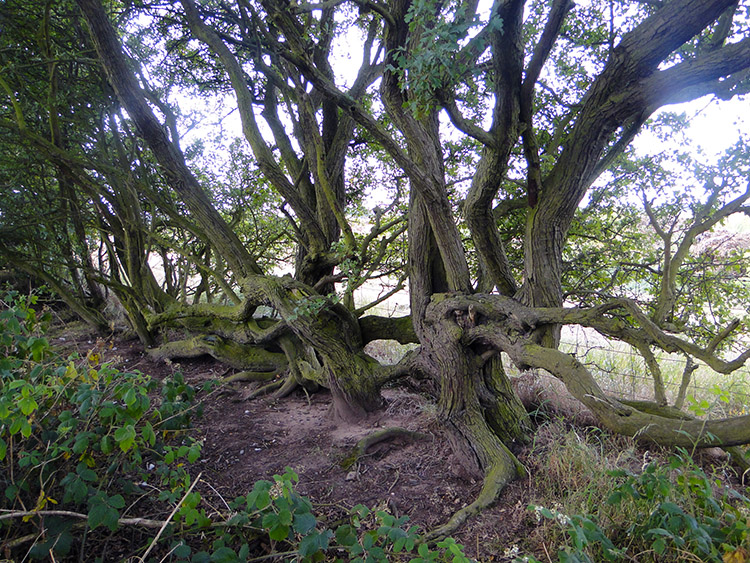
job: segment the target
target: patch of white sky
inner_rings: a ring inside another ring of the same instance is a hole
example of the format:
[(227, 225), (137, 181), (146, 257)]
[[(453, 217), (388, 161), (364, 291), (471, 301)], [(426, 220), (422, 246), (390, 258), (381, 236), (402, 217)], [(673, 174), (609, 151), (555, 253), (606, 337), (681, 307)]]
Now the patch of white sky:
[[(656, 118), (667, 112), (683, 115), (689, 123), (688, 127), (672, 134), (666, 141), (658, 135), (656, 131), (647, 128), (640, 133), (633, 143), (636, 155), (640, 157), (659, 156), (671, 156), (679, 152), (688, 154), (698, 164), (704, 166), (714, 166), (724, 154), (742, 140), (750, 140), (750, 104), (747, 96), (740, 96), (727, 100), (718, 100), (710, 95), (689, 102), (663, 107), (652, 117)], [(701, 201), (705, 201), (708, 196), (701, 181), (696, 178), (676, 160), (665, 160), (665, 168), (671, 172), (676, 181), (666, 193), (651, 189), (647, 196), (658, 202), (667, 201), (677, 193), (688, 192)], [(722, 222), (723, 226), (731, 231), (742, 232), (750, 232), (750, 218), (742, 214), (734, 214)], [(722, 178), (715, 178), (716, 183), (722, 183)], [(736, 187), (743, 190), (745, 185)], [(738, 195), (734, 192), (729, 197)]]
[[(684, 151), (706, 164), (715, 163), (722, 154), (740, 140), (741, 136), (750, 133), (750, 108), (746, 97), (736, 97), (729, 100), (716, 100), (711, 95), (689, 102), (660, 108), (652, 117), (656, 118), (666, 112), (684, 114), (689, 122), (689, 126), (666, 141), (647, 126), (640, 132), (633, 143), (636, 154), (642, 157), (660, 154), (665, 151)], [(341, 87), (347, 87), (351, 85), (362, 62), (361, 37), (357, 29), (339, 37), (333, 53), (332, 63)], [(614, 27), (620, 35), (631, 29), (639, 18), (640, 6), (629, 5), (614, 12)], [(478, 11), (480, 24), (470, 30), (469, 37), (474, 36), (489, 19), (491, 7), (491, 0), (480, 0)], [(442, 112), (441, 117), (443, 128), (449, 139), (456, 140), (461, 136), (449, 123), (447, 116)], [(371, 207), (381, 203), (384, 194), (375, 192), (369, 195), (366, 203)], [(586, 9), (592, 6), (597, 0), (577, 0), (575, 9)], [(599, 71), (592, 62), (583, 57), (581, 61), (592, 76)], [(486, 128), (490, 126), (490, 111), (480, 125)], [(703, 188), (695, 183), (687, 188), (699, 191)], [(604, 174), (598, 182), (607, 182), (610, 178)]]
[[(634, 139), (633, 146), (638, 156), (658, 155), (666, 151), (686, 151), (705, 164), (713, 163), (743, 136), (750, 134), (750, 108), (746, 97), (718, 101), (709, 96), (690, 102), (661, 108), (653, 117), (665, 112), (684, 113), (689, 121), (689, 127), (675, 134), (674, 138), (666, 140), (647, 127)], [(242, 137), (241, 123), (233, 94), (206, 99), (197, 99), (190, 93), (173, 88), (170, 92), (170, 100), (192, 116), (182, 126), (183, 136), (181, 140), (184, 148), (198, 141), (209, 147), (212, 155), (203, 162), (220, 176), (228, 162), (228, 146), (237, 138)], [(349, 31), (341, 34), (335, 39), (331, 62), (339, 88), (346, 89), (352, 85), (363, 60), (363, 33), (354, 26), (349, 26)], [(387, 203), (386, 190), (376, 188), (365, 198), (365, 205), (370, 208)], [(622, 30), (631, 27), (628, 20), (636, 14), (627, 11), (615, 15), (615, 27)], [(481, 22), (487, 23), (490, 13), (491, 0), (480, 0), (478, 12)], [(454, 141), (461, 135), (450, 126), (446, 116), (442, 114), (443, 129)], [(379, 166), (373, 161), (371, 171), (376, 180), (373, 186), (386, 181)], [(577, 0), (575, 9), (585, 9), (598, 0)], [(259, 122), (270, 145), (273, 145), (272, 136), (261, 118)], [(135, 25), (151, 25), (151, 16), (142, 16)], [(487, 116), (481, 125), (488, 128), (490, 117), (487, 111)], [(470, 37), (481, 29), (481, 24), (471, 29)], [(695, 184), (684, 189), (701, 189)], [(606, 174), (597, 183), (608, 181)], [(586, 69), (593, 74), (597, 71), (594, 67)], [(195, 120), (203, 120), (201, 124), (195, 126)], [(350, 19), (353, 14), (343, 16)], [(375, 110), (380, 109), (376, 101)]]

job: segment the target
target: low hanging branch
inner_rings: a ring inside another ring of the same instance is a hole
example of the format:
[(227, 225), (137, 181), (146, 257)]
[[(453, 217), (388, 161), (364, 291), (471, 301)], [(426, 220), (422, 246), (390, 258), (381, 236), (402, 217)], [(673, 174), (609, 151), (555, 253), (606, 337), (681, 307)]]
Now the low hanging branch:
[[(430, 305), (434, 314), (447, 320), (472, 311), (473, 323), (464, 326), (463, 338), (466, 344), (483, 344), (508, 354), (514, 363), (547, 371), (562, 381), (571, 394), (593, 412), (603, 425), (612, 431), (664, 445), (688, 447), (731, 447), (750, 443), (750, 415), (717, 420), (681, 419), (662, 411), (658, 404), (650, 403), (648, 408), (619, 401), (605, 394), (587, 368), (574, 357), (556, 349), (542, 346), (533, 341), (532, 334), (535, 329), (552, 324), (576, 324), (596, 329), (603, 335), (624, 340), (646, 342), (669, 352), (680, 352), (703, 361), (720, 373), (729, 373), (741, 367), (750, 356), (749, 349), (733, 360), (725, 361), (703, 348), (666, 333), (654, 324), (631, 300), (617, 299), (603, 305), (586, 309), (544, 308), (528, 308), (511, 299), (493, 295), (439, 297)], [(726, 330), (721, 333), (726, 337), (731, 331)], [(621, 316), (613, 315), (616, 310)]]

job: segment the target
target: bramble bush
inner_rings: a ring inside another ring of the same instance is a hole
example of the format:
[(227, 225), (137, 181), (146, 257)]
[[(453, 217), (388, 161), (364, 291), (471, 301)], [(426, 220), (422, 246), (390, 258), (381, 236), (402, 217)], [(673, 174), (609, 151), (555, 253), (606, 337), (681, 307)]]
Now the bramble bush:
[(201, 459), (201, 444), (188, 434), (191, 418), (201, 413), (196, 389), (186, 383), (179, 372), (160, 383), (139, 372), (122, 372), (101, 361), (96, 349), (84, 357), (63, 358), (54, 352), (44, 334), (50, 315), (35, 312), (36, 297), (8, 292), (0, 304), (0, 531), (6, 556), (32, 559), (104, 561), (118, 560), (223, 563), (269, 559), (305, 562), (329, 560), (363, 562), (395, 561), (468, 563), (462, 546), (449, 537), (432, 548), (423, 542), (416, 527), (406, 525), (408, 517), (397, 518), (384, 511), (373, 511), (361, 505), (353, 508), (346, 523), (331, 529), (318, 522), (311, 502), (293, 489), (298, 477), (290, 468), (272, 481), (258, 481), (251, 492), (228, 503), (229, 513), (208, 509), (196, 487), (201, 477), (192, 478), (187, 468)]
[[(36, 297), (10, 292), (5, 295), (0, 316), (0, 490), (2, 497), (1, 523), (5, 549), (38, 558), (62, 557), (71, 554), (75, 537), (88, 537), (84, 532), (99, 530), (114, 532), (143, 506), (152, 509), (154, 491), (159, 501), (179, 498), (191, 480), (184, 464), (199, 458), (201, 445), (183, 432), (193, 415), (198, 414), (194, 400), (196, 392), (178, 373), (160, 384), (145, 374), (121, 372), (99, 361), (99, 354), (93, 351), (85, 358), (61, 358), (54, 352), (44, 334), (50, 315), (36, 315)], [(97, 534), (79, 542), (76, 550), (83, 550), (85, 540), (93, 547), (105, 534)], [(152, 405), (152, 398), (160, 390), (158, 405)]]
[[(590, 563), (596, 561), (701, 561), (723, 563), (745, 563), (750, 560), (750, 499), (703, 471), (685, 450), (680, 450), (665, 463), (650, 462), (638, 473), (620, 470), (608, 472), (617, 481), (598, 517), (591, 515), (567, 515), (553, 508), (532, 505), (528, 508), (537, 515), (557, 522), (565, 532), (567, 543), (558, 550), (558, 560), (562, 563)], [(609, 535), (598, 523), (606, 518)], [(517, 560), (535, 562), (535, 558), (526, 556)]]

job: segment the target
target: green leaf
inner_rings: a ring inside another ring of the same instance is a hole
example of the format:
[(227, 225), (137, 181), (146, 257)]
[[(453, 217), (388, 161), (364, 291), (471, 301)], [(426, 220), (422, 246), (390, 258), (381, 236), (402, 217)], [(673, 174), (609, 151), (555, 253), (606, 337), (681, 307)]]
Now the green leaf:
[(31, 425), (27, 419), (23, 418), (21, 424), (21, 433), (23, 437), (28, 438), (29, 438), (32, 432), (32, 428)]
[(118, 526), (119, 512), (101, 499), (95, 496), (92, 500), (92, 505), (88, 514), (88, 523), (91, 528), (95, 529), (100, 526), (104, 526), (115, 532)]
[(120, 509), (125, 507), (125, 501), (122, 495), (118, 494), (108, 498), (108, 502), (109, 506)]
[(286, 525), (279, 524), (275, 526), (269, 530), (269, 536), (272, 540), (279, 541), (286, 539), (288, 537), (290, 528)]
[(4, 439), (0, 436), (0, 461), (2, 461), (5, 459), (7, 450), (7, 444)]
[(182, 541), (180, 541), (177, 545), (172, 547), (172, 554), (176, 557), (180, 559), (185, 559), (190, 556), (191, 551), (191, 547)]
[(85, 463), (82, 462), (77, 465), (76, 469), (76, 473), (82, 480), (92, 482), (98, 479), (97, 475), (94, 471), (87, 467)]
[(116, 429), (114, 437), (122, 451), (127, 452), (133, 445), (135, 441), (136, 433), (135, 429), (133, 425), (129, 425)]
[(300, 542), (298, 550), (300, 555), (304, 557), (308, 557), (320, 551), (325, 551), (328, 547), (329, 541), (333, 534), (330, 530), (326, 530), (321, 533), (313, 533), (303, 538)]
[(0, 399), (0, 420), (3, 420), (9, 417), (10, 414), (9, 403), (4, 397), (3, 399)]
[(201, 496), (199, 492), (195, 491), (186, 495), (183, 500), (183, 506), (190, 508), (195, 508), (199, 505), (201, 500)]
[(32, 359), (36, 362), (40, 362), (43, 358), (44, 353), (49, 347), (49, 343), (46, 338), (42, 337), (31, 337), (28, 342), (29, 347), (32, 353)]
[(375, 542), (377, 538), (377, 533), (373, 530), (368, 530), (364, 535), (362, 539), (362, 546), (367, 550), (374, 546)]
[(18, 405), (22, 413), (27, 416), (34, 412), (38, 407), (36, 400), (30, 396), (26, 396), (28, 397), (23, 397), (18, 401)]
[(674, 503), (670, 502), (662, 502), (659, 508), (668, 514), (677, 515), (683, 515), (684, 513), (683, 509), (679, 506)]
[(100, 447), (103, 454), (110, 454), (114, 448), (114, 444), (113, 439), (110, 435), (106, 435), (102, 437), (100, 443)]
[(19, 433), (22, 427), (23, 423), (26, 419), (18, 415), (13, 421), (10, 426), (9, 431), (11, 435), (15, 435), (15, 434)]
[(85, 452), (89, 446), (89, 442), (90, 438), (88, 433), (82, 433), (77, 435), (72, 449), (75, 454), (81, 454)]
[(265, 515), (262, 520), (262, 524), (263, 528), (268, 529), (274, 528), (279, 525), (279, 519), (276, 513), (271, 512)]
[(278, 518), (279, 523), (285, 525), (291, 525), (292, 521), (292, 514), (289, 510), (285, 509), (279, 511)]
[(317, 523), (315, 516), (308, 512), (307, 513), (295, 514), (294, 519), (293, 527), (295, 532), (300, 534), (305, 535), (313, 529), (314, 529)]
[(136, 400), (136, 392), (131, 386), (125, 393), (122, 399), (128, 407), (132, 407)]
[(657, 555), (662, 555), (666, 548), (666, 541), (660, 537), (655, 540), (652, 544), (652, 548)]
[(198, 521), (199, 517), (199, 511), (194, 508), (184, 507), (180, 510), (179, 514), (183, 516), (185, 524), (188, 526), (192, 526), (196, 522)]
[(336, 542), (344, 547), (348, 547), (354, 545), (357, 541), (357, 536), (353, 527), (349, 525), (342, 525), (337, 528), (335, 532)]
[(262, 510), (269, 506), (271, 503), (271, 498), (269, 492), (266, 490), (262, 491), (259, 491), (255, 501), (255, 505), (257, 509)]
[(234, 563), (240, 561), (236, 553), (231, 548), (227, 547), (220, 547), (212, 554), (210, 559), (211, 563)]

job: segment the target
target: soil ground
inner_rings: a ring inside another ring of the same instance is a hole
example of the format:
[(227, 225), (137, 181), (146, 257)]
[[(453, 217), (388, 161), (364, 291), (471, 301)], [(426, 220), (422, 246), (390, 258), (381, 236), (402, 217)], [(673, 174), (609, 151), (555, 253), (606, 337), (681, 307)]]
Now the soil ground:
[[(196, 434), (203, 442), (202, 458), (190, 472), (203, 474), (199, 488), (203, 498), (220, 508), (225, 502), (250, 491), (258, 479), (270, 479), (290, 466), (299, 476), (298, 491), (312, 500), (318, 519), (331, 522), (343, 518), (353, 506), (360, 504), (379, 509), (387, 508), (395, 516), (409, 515), (409, 522), (425, 530), (443, 523), (457, 510), (475, 499), (482, 484), (464, 476), (452, 457), (446, 441), (434, 419), (434, 407), (424, 395), (401, 388), (390, 388), (383, 391), (388, 407), (360, 424), (346, 425), (334, 422), (329, 415), (330, 397), (326, 391), (308, 395), (302, 391), (278, 400), (263, 398), (249, 400), (245, 398), (253, 384), (234, 382), (223, 385), (204, 398), (203, 415), (194, 421)], [(481, 561), (511, 561), (502, 554), (515, 544), (545, 560), (545, 549), (539, 539), (539, 525), (527, 509), (537, 487), (532, 470), (528, 476), (507, 486), (496, 504), (465, 524), (453, 536), (466, 547), (467, 554)], [(195, 385), (232, 374), (225, 366), (208, 357), (169, 363), (151, 359), (137, 340), (118, 339), (99, 346), (104, 361), (113, 362), (120, 370), (138, 370), (159, 379), (180, 370), (188, 382)], [(400, 427), (426, 434), (425, 439), (384, 441), (374, 446), (353, 466), (344, 469), (342, 462), (361, 438), (384, 427)], [(82, 356), (98, 344), (85, 330), (67, 326), (65, 331), (51, 335), (52, 344), (68, 353), (76, 351)], [(535, 437), (534, 446), (518, 452), (519, 459), (529, 468), (537, 467), (545, 449), (544, 445), (560, 438), (540, 431)]]

